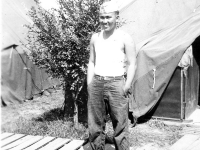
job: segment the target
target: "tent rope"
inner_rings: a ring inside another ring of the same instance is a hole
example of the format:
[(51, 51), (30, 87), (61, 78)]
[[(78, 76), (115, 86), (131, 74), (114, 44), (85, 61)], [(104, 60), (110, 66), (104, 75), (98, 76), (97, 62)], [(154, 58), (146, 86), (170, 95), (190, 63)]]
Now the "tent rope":
[(154, 89), (155, 85), (155, 79), (156, 73), (156, 69), (157, 68), (153, 69), (153, 84), (152, 89)]

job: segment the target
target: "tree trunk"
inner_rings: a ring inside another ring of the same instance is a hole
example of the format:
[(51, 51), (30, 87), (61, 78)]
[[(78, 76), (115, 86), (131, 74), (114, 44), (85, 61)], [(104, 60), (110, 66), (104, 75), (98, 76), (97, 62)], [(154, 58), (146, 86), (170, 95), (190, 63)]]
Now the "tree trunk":
[(84, 79), (82, 83), (79, 88), (78, 84), (77, 87), (78, 85), (76, 93), (74, 96), (74, 123), (75, 127), (79, 128), (78, 127), (79, 123), (78, 122), (78, 103), (77, 102), (79, 94), (82, 89), (84, 85)]
[(78, 122), (78, 98), (79, 94), (82, 89), (84, 85), (84, 79), (81, 85), (77, 85), (77, 90), (75, 91), (71, 91), (70, 88), (71, 87), (69, 83), (66, 80), (65, 83), (65, 94), (64, 109), (64, 116), (66, 116), (74, 119), (73, 120), (73, 121), (76, 128), (78, 128), (79, 123)]
[(64, 93), (65, 93), (64, 97), (65, 95), (64, 99), (65, 97), (64, 104), (64, 116), (68, 117), (69, 118), (73, 118), (74, 114), (74, 100), (72, 94), (72, 92), (70, 90), (70, 86), (66, 81), (65, 83), (65, 88), (63, 89), (65, 89)]
[(79, 127), (78, 118), (78, 106), (76, 102), (74, 102), (74, 107), (75, 105), (74, 110), (74, 122), (75, 128), (78, 128)]

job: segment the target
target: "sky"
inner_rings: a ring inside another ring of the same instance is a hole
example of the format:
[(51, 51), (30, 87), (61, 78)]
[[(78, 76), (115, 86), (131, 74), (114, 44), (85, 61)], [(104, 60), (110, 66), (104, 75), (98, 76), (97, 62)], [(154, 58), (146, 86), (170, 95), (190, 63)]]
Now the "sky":
[[(40, 0), (41, 4), (41, 6), (47, 10), (51, 9), (52, 8), (58, 8), (57, 1), (58, 0)], [(122, 7), (131, 1), (133, 0), (112, 0), (115, 1), (118, 3), (120, 9), (121, 6)]]
[(41, 6), (47, 10), (48, 10), (52, 8), (57, 8), (58, 7), (57, 2), (57, 0), (40, 0), (41, 4)]

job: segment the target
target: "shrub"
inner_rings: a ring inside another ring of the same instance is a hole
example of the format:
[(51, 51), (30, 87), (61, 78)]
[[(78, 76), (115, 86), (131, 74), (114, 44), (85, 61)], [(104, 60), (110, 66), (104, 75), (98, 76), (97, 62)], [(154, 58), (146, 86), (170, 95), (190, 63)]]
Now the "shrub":
[(87, 65), (89, 57), (89, 51), (88, 46), (90, 41), (91, 35), (99, 30), (98, 15), (99, 6), (102, 0), (58, 0), (59, 9), (53, 9), (49, 11), (44, 10), (39, 4), (39, 1), (36, 1), (36, 7), (33, 7), (29, 13), (29, 15), (33, 21), (33, 25), (27, 25), (29, 32), (27, 39), (26, 47), (31, 50), (28, 54), (29, 58), (37, 65), (41, 68), (43, 68), (53, 77), (59, 78), (61, 81), (65, 91), (65, 104), (64, 108), (65, 112), (71, 117), (76, 116), (74, 121), (78, 123), (78, 110), (77, 103), (82, 100), (80, 93), (87, 95), (87, 90), (83, 90), (86, 78), (86, 73)]

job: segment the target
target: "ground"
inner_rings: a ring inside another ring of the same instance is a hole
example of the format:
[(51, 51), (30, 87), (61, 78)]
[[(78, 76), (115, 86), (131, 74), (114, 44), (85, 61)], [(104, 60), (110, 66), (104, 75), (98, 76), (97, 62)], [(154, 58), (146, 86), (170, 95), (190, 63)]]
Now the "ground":
[(44, 95), (40, 97), (35, 98), (32, 100), (27, 101), (22, 104), (14, 104), (9, 106), (3, 107), (1, 107), (1, 126), (3, 127), (9, 124), (11, 124), (21, 117), (24, 118), (29, 119), (40, 116), (41, 115), (45, 112), (49, 111), (55, 108), (61, 107), (64, 101), (64, 98), (61, 90), (59, 90), (50, 94), (48, 92), (47, 96)]
[[(183, 128), (182, 126), (170, 126), (166, 125), (161, 121), (154, 120), (150, 120), (145, 122), (141, 122), (134, 127), (130, 127), (129, 132), (130, 130), (130, 137), (132, 145), (132, 150), (166, 150), (174, 143), (183, 136), (181, 132)], [(30, 119), (35, 118), (40, 116), (46, 112), (56, 108), (61, 108), (63, 104), (64, 101), (63, 92), (62, 90), (57, 90), (49, 95), (49, 94), (41, 96), (25, 102), (22, 104), (18, 104), (12, 105), (5, 107), (1, 107), (1, 127), (4, 132), (9, 128), (15, 128), (14, 124), (17, 119), (22, 118)]]

